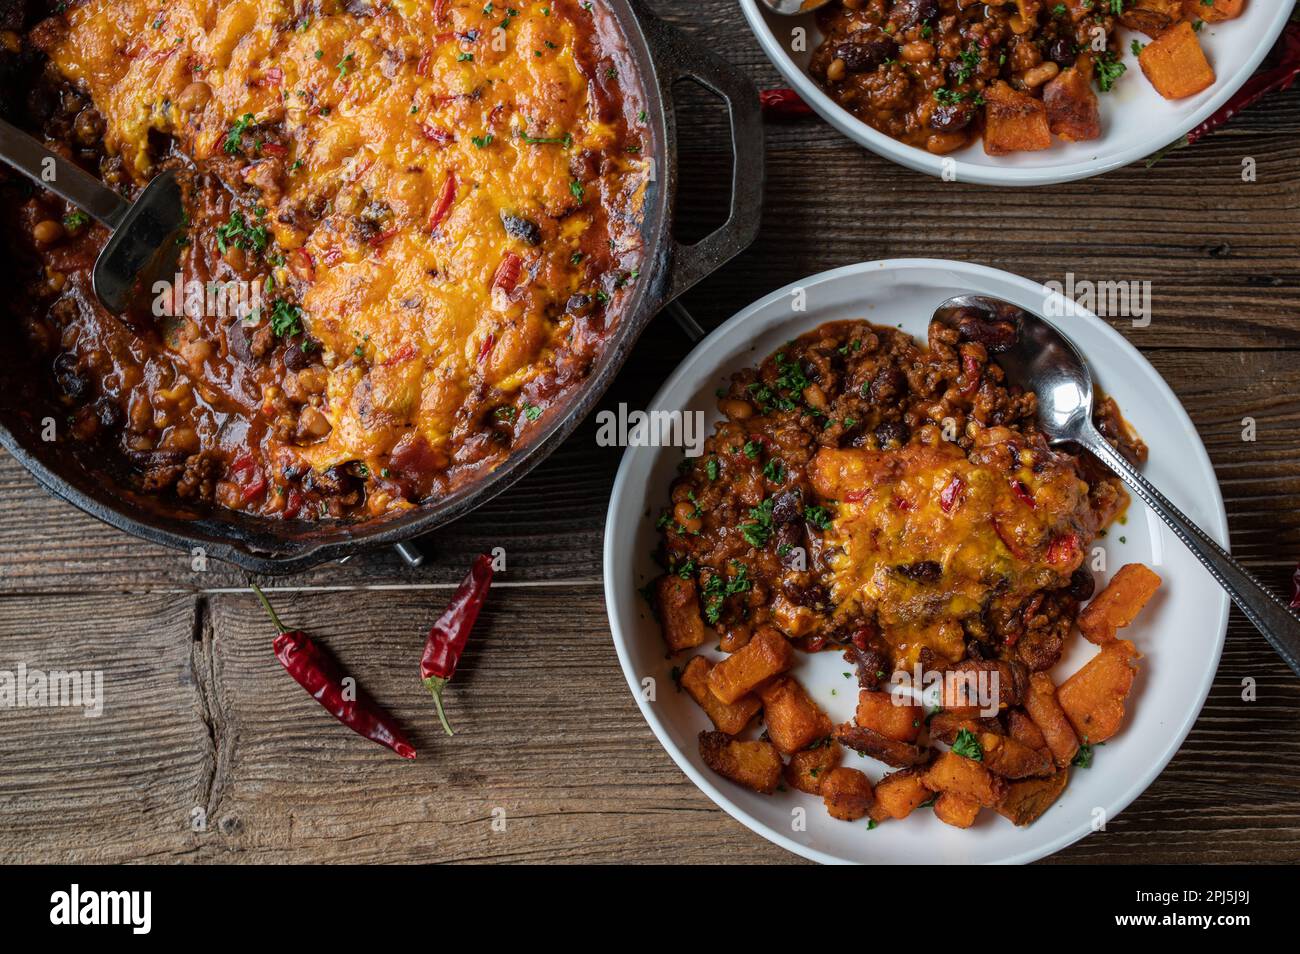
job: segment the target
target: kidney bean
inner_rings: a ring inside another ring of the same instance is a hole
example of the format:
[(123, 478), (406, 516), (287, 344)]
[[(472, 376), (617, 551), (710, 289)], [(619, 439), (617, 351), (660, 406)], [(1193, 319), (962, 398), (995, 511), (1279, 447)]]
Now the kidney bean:
[(975, 114), (973, 108), (967, 104), (961, 104), (941, 105), (935, 108), (929, 119), (929, 126), (933, 129), (945, 132), (959, 131), (965, 128), (972, 122)]
[(1095, 590), (1095, 580), (1091, 572), (1084, 567), (1080, 567), (1072, 573), (1067, 590), (1069, 594), (1081, 602), (1090, 599)]
[(942, 574), (942, 568), (940, 564), (934, 561), (920, 561), (915, 563), (896, 566), (895, 571), (912, 580), (922, 583), (933, 583), (938, 582)]
[(843, 61), (847, 71), (854, 73), (871, 72), (896, 53), (897, 45), (893, 40), (884, 38), (854, 41), (846, 41), (836, 45), (833, 51), (833, 58)]
[(885, 405), (894, 401), (905, 393), (908, 387), (906, 377), (901, 370), (891, 365), (878, 372), (872, 380), (869, 389), (871, 401), (878, 405)]
[(939, 0), (898, 0), (890, 10), (889, 19), (903, 29), (915, 25), (916, 23), (933, 19), (939, 12)]
[(886, 421), (877, 426), (873, 434), (882, 448), (893, 442), (900, 446), (906, 444), (910, 437), (910, 430), (907, 425), (900, 421)]

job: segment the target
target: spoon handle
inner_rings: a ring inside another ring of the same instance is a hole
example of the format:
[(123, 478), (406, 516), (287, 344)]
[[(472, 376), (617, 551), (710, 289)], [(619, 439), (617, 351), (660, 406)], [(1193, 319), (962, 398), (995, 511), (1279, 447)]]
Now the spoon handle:
[(116, 193), (68, 159), (46, 149), (35, 139), (0, 118), (0, 160), (28, 177), (40, 187), (51, 191), (93, 217), (114, 230), (129, 207), (128, 203)]
[(1163, 520), (1203, 564), (1214, 578), (1227, 592), (1244, 614), (1259, 630), (1292, 670), (1300, 676), (1300, 619), (1290, 611), (1281, 599), (1267, 588), (1166, 498), (1097, 432), (1090, 428), (1081, 438), (1081, 443), (1121, 478)]

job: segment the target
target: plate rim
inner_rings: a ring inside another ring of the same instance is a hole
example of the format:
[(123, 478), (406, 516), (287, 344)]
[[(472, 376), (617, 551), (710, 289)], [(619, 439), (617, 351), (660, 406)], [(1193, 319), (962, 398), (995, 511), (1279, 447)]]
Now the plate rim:
[[(1267, 26), (1256, 49), (1249, 56), (1239, 73), (1230, 82), (1216, 83), (1213, 94), (1182, 123), (1177, 124), (1178, 131), (1170, 140), (1148, 146), (1134, 145), (1105, 160), (1091, 159), (1034, 168), (999, 167), (967, 163), (955, 158), (958, 182), (992, 186), (1045, 186), (1075, 181), (1107, 173), (1145, 158), (1177, 141), (1214, 114), (1254, 74), (1285, 28), (1292, 11), (1280, 4), (1271, 24)], [(944, 174), (943, 156), (932, 155), (923, 149), (906, 145), (876, 130), (831, 100), (793, 60), (768, 26), (758, 6), (759, 0), (740, 0), (740, 7), (750, 29), (768, 60), (822, 120), (853, 142), (898, 165), (942, 179)]]
[[(616, 506), (626, 489), (632, 464), (638, 452), (659, 452), (661, 448), (626, 447), (610, 492), (602, 543), (603, 592), (610, 631), (623, 675), (641, 713), (659, 743), (690, 781), (722, 810), (757, 835), (797, 855), (822, 864), (851, 864), (855, 862), (798, 842), (749, 815), (695, 766), (668, 736), (660, 718), (644, 697), (615, 610), (619, 554), (613, 552), (614, 530), (625, 507)], [(708, 351), (754, 315), (790, 294), (793, 290), (872, 272), (942, 269), (970, 277), (975, 281), (997, 279), (1036, 294), (1054, 294), (1043, 285), (1010, 272), (969, 262), (927, 258), (896, 258), (865, 261), (816, 273), (774, 290), (739, 310), (694, 346), (647, 403), (645, 410), (657, 409), (666, 395), (701, 362)], [(1227, 549), (1229, 545), (1226, 509), (1217, 477), (1205, 446), (1180, 400), (1157, 370), (1121, 333), (1089, 310), (1077, 307), (1071, 317), (1088, 321), (1145, 367), (1185, 431), (1192, 435), (1191, 451), (1210, 478), (1214, 493), (1206, 532)], [(1113, 820), (1149, 787), (1175, 757), (1205, 705), (1222, 659), (1231, 604), (1226, 592), (1220, 591), (1220, 606), (1214, 650), (1196, 691), (1197, 702), (1184, 715), (1148, 771), (1129, 783), (1108, 809), (1107, 818)], [(1062, 835), (995, 860), (1001, 864), (1023, 864), (1047, 857), (1092, 833), (1086, 825)], [(643, 512), (644, 503), (628, 511)]]

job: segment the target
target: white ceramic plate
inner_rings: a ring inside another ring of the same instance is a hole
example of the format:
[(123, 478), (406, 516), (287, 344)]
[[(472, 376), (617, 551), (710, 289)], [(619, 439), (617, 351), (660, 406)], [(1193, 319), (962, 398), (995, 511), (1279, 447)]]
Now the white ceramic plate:
[[(1282, 31), (1295, 6), (1290, 0), (1250, 0), (1243, 15), (1234, 20), (1204, 25), (1199, 36), (1217, 76), (1217, 83), (1198, 95), (1171, 102), (1161, 97), (1144, 77), (1131, 48), (1130, 38), (1150, 42), (1146, 36), (1121, 29), (1123, 60), (1128, 70), (1112, 92), (1101, 94), (1103, 133), (1098, 140), (1070, 144), (1055, 138), (1051, 149), (999, 157), (985, 155), (981, 141), (952, 154), (956, 181), (995, 185), (1038, 185), (1064, 182), (1104, 173), (1142, 159), (1183, 136), (1214, 113), (1254, 72)], [(806, 72), (811, 53), (822, 40), (813, 14), (785, 18), (769, 12), (759, 0), (740, 0), (741, 9), (768, 57), (800, 96), (836, 129), (873, 152), (909, 168), (938, 176), (944, 175), (943, 158), (896, 141), (855, 118), (823, 93)], [(805, 51), (791, 53), (791, 29), (807, 30)]]
[[(925, 811), (868, 831), (866, 823), (831, 820), (817, 798), (793, 790), (765, 796), (743, 789), (707, 770), (698, 754), (697, 736), (712, 725), (688, 695), (674, 690), (670, 670), (687, 658), (668, 659), (658, 625), (637, 590), (661, 572), (650, 557), (658, 539), (654, 525), (683, 452), (675, 448), (633, 447), (626, 451), (613, 489), (604, 542), (605, 595), (612, 634), (625, 676), (651, 729), (684, 772), (722, 809), (772, 842), (819, 862), (900, 863), (1031, 862), (1088, 835), (1096, 818), (1112, 819), (1149, 785), (1174, 755), (1197, 717), (1218, 666), (1230, 602), (1195, 559), (1140, 501), (1134, 500), (1124, 524), (1112, 527), (1104, 540), (1108, 576), (1123, 563), (1138, 561), (1155, 567), (1165, 585), (1126, 633), (1145, 655), (1122, 732), (1097, 751), (1092, 769), (1075, 769), (1060, 802), (1029, 827), (1019, 829), (987, 810), (969, 831), (950, 828)], [(1026, 279), (980, 266), (937, 260), (886, 260), (827, 271), (773, 293), (741, 311), (700, 343), (660, 390), (647, 410), (702, 410), (710, 433), (717, 418), (715, 391), (737, 370), (757, 363), (792, 338), (829, 320), (856, 318), (899, 327), (924, 341), (929, 316), (941, 301), (963, 292), (999, 296), (1043, 315), (1050, 292)], [(1116, 398), (1124, 414), (1151, 448), (1146, 475), (1215, 539), (1227, 545), (1226, 518), (1214, 472), (1193, 425), (1162, 378), (1121, 335), (1090, 313), (1058, 321), (1087, 358), (1100, 387)], [(848, 721), (856, 703), (857, 683), (843, 674), (851, 669), (836, 652), (800, 656), (794, 673), (835, 722)], [(1096, 649), (1077, 637), (1053, 674), (1059, 680), (1081, 666)], [(875, 782), (889, 771), (883, 764), (848, 753), (844, 764), (862, 768)], [(796, 807), (806, 811), (806, 831), (791, 825)], [(646, 699), (646, 679), (654, 679), (655, 700)], [(792, 308), (800, 296), (806, 297), (806, 311)]]

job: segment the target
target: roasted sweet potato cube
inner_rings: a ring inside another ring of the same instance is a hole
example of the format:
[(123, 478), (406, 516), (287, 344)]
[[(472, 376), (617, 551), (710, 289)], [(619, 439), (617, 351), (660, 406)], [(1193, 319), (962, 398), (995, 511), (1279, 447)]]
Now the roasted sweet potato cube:
[(1027, 714), (1019, 710), (1012, 710), (1006, 713), (1007, 734), (1017, 741), (1032, 748), (1051, 753), (1043, 733)]
[(981, 808), (979, 802), (951, 792), (944, 792), (937, 797), (933, 809), (936, 816), (945, 823), (963, 829), (971, 827), (974, 823)]
[(1183, 8), (1183, 0), (1135, 0), (1137, 2), (1125, 8), (1118, 18), (1125, 27), (1141, 32), (1154, 39), (1184, 17)]
[(1114, 736), (1121, 726), (1125, 715), (1125, 702), (1138, 669), (1138, 661), (1141, 657), (1134, 644), (1126, 640), (1118, 640), (1104, 646), (1092, 659), (1057, 688), (1057, 699), (1078, 736), (1091, 745), (1103, 742)]
[(885, 777), (874, 787), (875, 801), (869, 813), (872, 819), (879, 822), (889, 819), (902, 819), (932, 798), (932, 794), (922, 781), (921, 770), (913, 768), (896, 771)]
[(1128, 626), (1159, 588), (1162, 578), (1141, 563), (1123, 565), (1101, 592), (1094, 597), (1077, 619), (1078, 628), (1089, 641), (1102, 646), (1117, 639), (1117, 629)]
[(708, 674), (709, 688), (718, 699), (727, 703), (733, 703), (770, 678), (789, 669), (793, 663), (793, 651), (788, 641), (773, 627), (762, 627), (745, 646), (713, 667)]
[(924, 721), (924, 709), (908, 701), (900, 705), (891, 692), (860, 690), (855, 719), (858, 726), (870, 729), (888, 738), (903, 742), (914, 742), (918, 736)]
[(1208, 4), (1202, 0), (1183, 0), (1184, 16), (1189, 20), (1194, 21), (1198, 19), (1210, 22), (1220, 22), (1226, 20), (1234, 19), (1242, 14), (1247, 0), (1215, 0)]
[(823, 743), (794, 753), (787, 764), (784, 771), (786, 781), (793, 788), (811, 794), (820, 794), (822, 782), (828, 773), (840, 763), (843, 751), (840, 745), (831, 738)]
[(656, 602), (663, 634), (670, 651), (675, 653), (685, 649), (697, 647), (704, 643), (708, 634), (701, 614), (699, 600), (694, 581), (682, 578), (674, 574), (668, 574), (659, 578), (655, 584)]
[(937, 740), (949, 745), (953, 744), (958, 733), (964, 729), (977, 735), (983, 732), (1000, 730), (995, 719), (979, 717), (977, 709), (965, 708), (953, 710), (943, 710), (934, 714), (929, 720), (928, 727), (931, 740)]
[(762, 705), (757, 696), (751, 694), (743, 696), (734, 703), (726, 704), (717, 699), (708, 687), (707, 676), (713, 664), (702, 656), (696, 656), (690, 660), (681, 675), (681, 685), (705, 712), (718, 730), (732, 736), (742, 731), (757, 714)]
[(1004, 798), (996, 808), (998, 812), (1018, 826), (1029, 825), (1044, 813), (1058, 799), (1068, 780), (1069, 768), (1062, 768), (1049, 777), (1028, 779), (1010, 783)]
[(796, 680), (788, 676), (772, 680), (759, 688), (768, 737), (784, 755), (788, 755), (807, 747), (814, 742), (831, 735), (832, 723)]
[(1097, 139), (1102, 131), (1099, 101), (1092, 85), (1093, 70), (1090, 57), (1086, 54), (1080, 56), (1076, 64), (1062, 71), (1044, 87), (1043, 96), (1051, 132), (1064, 140), (1073, 142)]
[(1046, 673), (1033, 673), (1030, 678), (1029, 690), (1024, 701), (1024, 708), (1042, 734), (1058, 768), (1070, 765), (1079, 749), (1079, 741), (1069, 720), (1057, 700), (1057, 689), (1051, 677)]
[(859, 819), (867, 815), (874, 801), (873, 789), (867, 776), (859, 770), (843, 767), (838, 767), (831, 770), (822, 781), (821, 794), (827, 810), (832, 817), (842, 820), (851, 821)]
[(1215, 82), (1216, 76), (1201, 47), (1195, 30), (1190, 22), (1182, 21), (1168, 29), (1144, 48), (1139, 55), (1139, 64), (1154, 88), (1166, 99), (1181, 99), (1203, 91)]
[(879, 760), (893, 767), (908, 767), (923, 764), (928, 760), (930, 751), (912, 743), (900, 742), (884, 736), (872, 730), (850, 723), (835, 725), (834, 736), (839, 742), (859, 753)]
[(935, 792), (950, 792), (972, 800), (986, 807), (993, 807), (1000, 802), (1006, 791), (1006, 782), (989, 772), (983, 764), (949, 751), (941, 754), (922, 775), (925, 786)]
[(983, 753), (983, 762), (989, 771), (1003, 778), (1010, 779), (1050, 775), (1055, 768), (1052, 758), (1046, 750), (1035, 749), (1008, 736), (988, 732), (980, 734), (979, 739)]
[(986, 90), (984, 149), (988, 155), (1003, 155), (1021, 151), (1035, 151), (1051, 147), (1051, 136), (1046, 107), (1042, 101), (1028, 94), (1015, 90), (1006, 83), (1001, 81)]
[(763, 740), (751, 741), (734, 740), (724, 733), (707, 731), (700, 734), (699, 743), (701, 758), (710, 769), (738, 784), (764, 794), (769, 794), (775, 790), (781, 779), (783, 764), (779, 753), (771, 743)]

